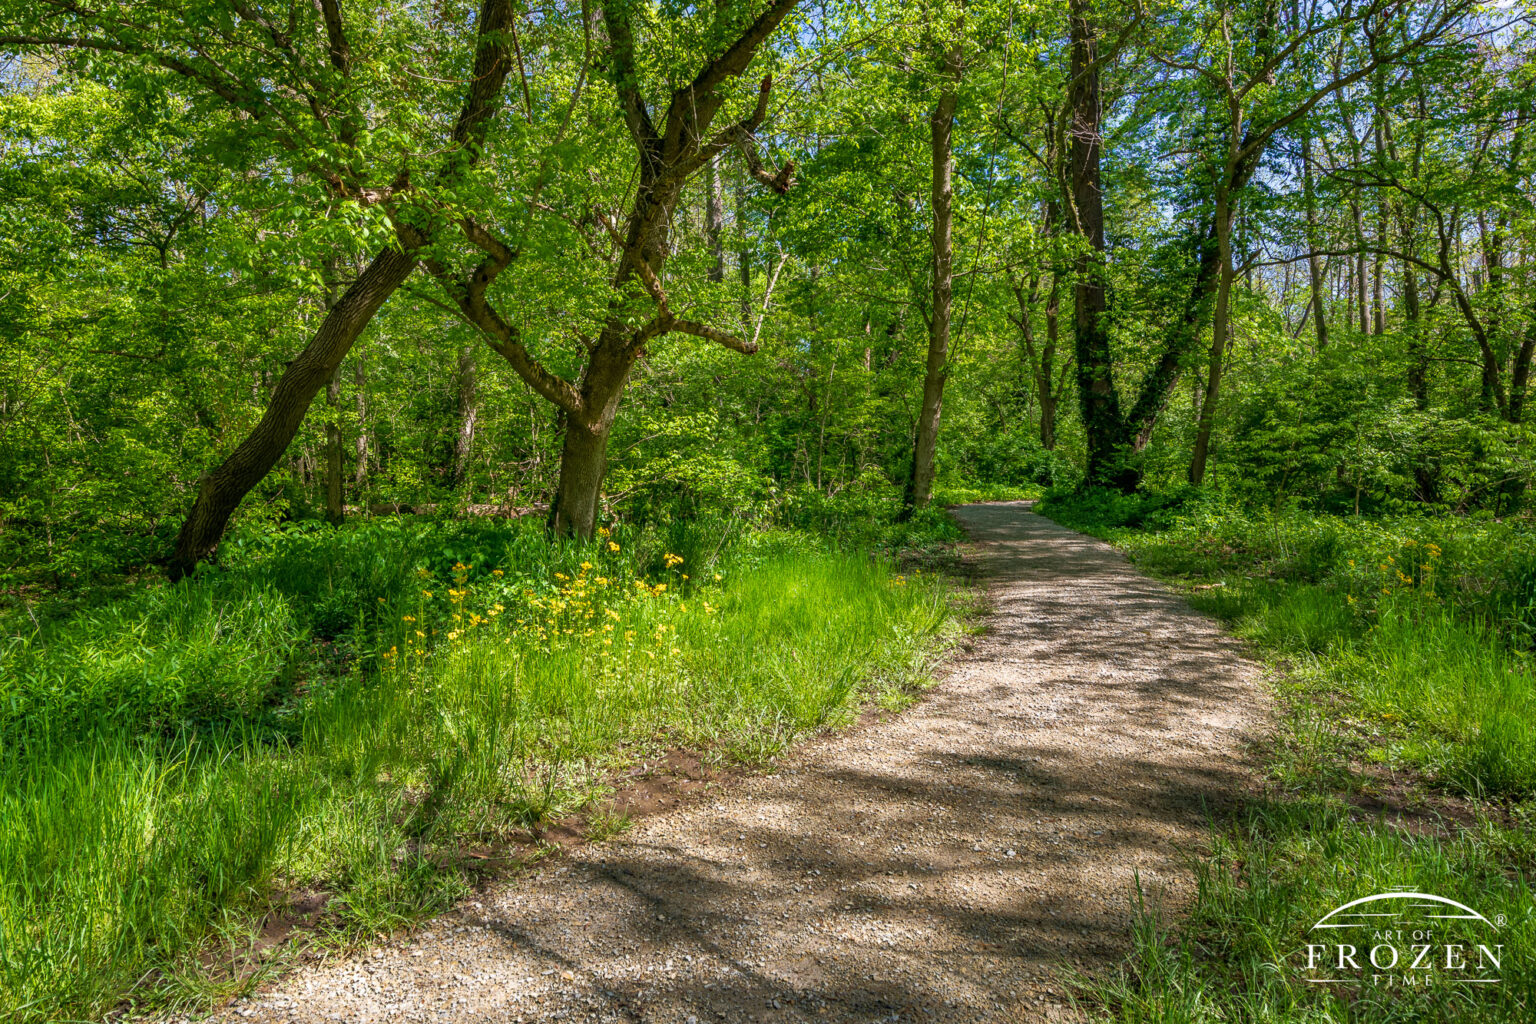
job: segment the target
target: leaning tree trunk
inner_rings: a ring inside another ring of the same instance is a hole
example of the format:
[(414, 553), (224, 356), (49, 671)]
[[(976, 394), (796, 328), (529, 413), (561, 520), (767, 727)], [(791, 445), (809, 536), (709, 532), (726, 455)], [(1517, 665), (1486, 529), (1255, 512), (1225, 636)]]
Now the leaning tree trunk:
[[(319, 389), (327, 384), (355, 341), (384, 302), (408, 278), (416, 264), (416, 252), (389, 247), (378, 254), (329, 311), (312, 340), (284, 372), (260, 421), (249, 436), (201, 484), (198, 496), (180, 531), (166, 568), (173, 581), (190, 574), (200, 560), (214, 556), (228, 522), (244, 496), (262, 480), (290, 444)], [(468, 91), (453, 132), (454, 143), (463, 150), (452, 153), (442, 176), (449, 182), (474, 163), (500, 100), (501, 87), (511, 65), (502, 36), (511, 24), (512, 6), (504, 0), (484, 0), (479, 12), (474, 63)]]
[(378, 254), (327, 315), (310, 343), (288, 366), (276, 385), (267, 409), (250, 435), (202, 482), (197, 499), (183, 525), (166, 569), (173, 581), (190, 573), (199, 561), (215, 555), (227, 523), (244, 496), (261, 481), (282, 456), (296, 434), (316, 394), (327, 384), (354, 342), (386, 299), (408, 278), (415, 264), (415, 256), (392, 248)]
[(917, 424), (912, 470), (905, 502), (907, 511), (927, 506), (931, 498), (944, 387), (947, 379), (953, 284), (953, 187), (952, 136), (962, 56), (959, 42), (954, 43), (945, 56), (945, 86), (930, 117), (932, 170), (931, 197), (933, 213), (932, 236), (932, 311), (921, 408)]

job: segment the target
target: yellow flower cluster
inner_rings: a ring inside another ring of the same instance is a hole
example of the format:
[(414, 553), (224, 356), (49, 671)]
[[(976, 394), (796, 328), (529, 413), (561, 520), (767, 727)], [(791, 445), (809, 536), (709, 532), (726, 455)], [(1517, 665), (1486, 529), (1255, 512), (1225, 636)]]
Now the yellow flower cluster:
[[(622, 580), (600, 574), (593, 561), (583, 560), (575, 574), (552, 572), (554, 588), (543, 592), (526, 586), (517, 597), (518, 610), (492, 635), (504, 643), (547, 650), (576, 644), (599, 657), (613, 656), (619, 666), (630, 656), (643, 655), (648, 661), (681, 656), (676, 616), (692, 614), (673, 584), (640, 579)], [(500, 582), (506, 574), (498, 569), (489, 573), (493, 581), (488, 588), (478, 588), (469, 579), (473, 565), (455, 563), (446, 591), (447, 607), (432, 611), (433, 590), (423, 588), (415, 613), (400, 616), (406, 626), (435, 621), (445, 612), (446, 626), (438, 653), (450, 653), (490, 627), (508, 610), (496, 597), (507, 594)], [(417, 627), (406, 641), (407, 662), (394, 647), (383, 656), (386, 666), (423, 668), (427, 660), (429, 631)], [(662, 558), (667, 569), (676, 570), (685, 559), (669, 552)], [(700, 598), (704, 616), (718, 615), (718, 606)], [(433, 578), (424, 568), (416, 573), (423, 582)], [(606, 547), (615, 552), (619, 546), (610, 540)]]
[[(1420, 592), (1432, 594), (1436, 562), (1442, 555), (1442, 549), (1432, 541), (1421, 545), (1410, 537), (1401, 542), (1401, 546), (1406, 549), (1422, 548), (1424, 558), (1415, 565), (1416, 558), (1411, 555), (1405, 557), (1406, 565), (1399, 565), (1394, 555), (1386, 555), (1384, 561), (1378, 564), (1378, 569), (1385, 577), (1379, 591), (1384, 596), (1390, 596), (1395, 588), (1411, 588), (1418, 587)], [(1355, 603), (1355, 597), (1351, 594), (1348, 598), (1350, 604)], [(1348, 563), (1351, 568), (1355, 567), (1355, 562), (1352, 558)]]

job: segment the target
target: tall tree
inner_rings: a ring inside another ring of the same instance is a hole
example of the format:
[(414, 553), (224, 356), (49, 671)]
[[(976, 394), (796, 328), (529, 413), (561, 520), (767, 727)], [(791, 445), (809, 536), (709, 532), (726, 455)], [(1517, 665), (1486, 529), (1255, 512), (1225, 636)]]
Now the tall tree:
[(953, 201), (953, 130), (965, 60), (963, 11), (957, 10), (951, 18), (938, 19), (938, 4), (933, 14), (939, 23), (930, 27), (934, 45), (941, 53), (937, 100), (929, 117), (931, 170), (931, 307), (928, 320), (928, 342), (921, 405), (917, 423), (912, 468), (906, 496), (907, 508), (925, 507), (931, 498), (945, 384), (948, 378), (953, 295)]
[(794, 165), (787, 163), (775, 174), (763, 168), (754, 134), (767, 116), (771, 79), (763, 77), (753, 107), (740, 119), (720, 129), (713, 124), (728, 100), (727, 86), (746, 72), (755, 55), (798, 1), (778, 0), (743, 24), (743, 16), (757, 5), (716, 4), (711, 39), (727, 39), (669, 90), (660, 124), (655, 121), (642, 74), (644, 6), (627, 0), (614, 0), (601, 10), (609, 83), (635, 152), (634, 179), (637, 183), (622, 228), (600, 210), (594, 218), (613, 245), (606, 308), (595, 335), (576, 331), (582, 347), (580, 372), (573, 381), (552, 370), (528, 347), (516, 321), (500, 312), (488, 291), (519, 256), (521, 250), (471, 213), (459, 217), (459, 228), (480, 259), (464, 274), (436, 256), (428, 257), (428, 266), (462, 314), (534, 391), (561, 410), (565, 426), (558, 481), (548, 519), (555, 535), (587, 539), (594, 535), (607, 463), (607, 442), (634, 364), (653, 341), (671, 333), (691, 334), (748, 355), (756, 351), (755, 343), (673, 312), (662, 275), (670, 252), (674, 214), (687, 184), (719, 154), (738, 149), (753, 177), (778, 193), (789, 191)]

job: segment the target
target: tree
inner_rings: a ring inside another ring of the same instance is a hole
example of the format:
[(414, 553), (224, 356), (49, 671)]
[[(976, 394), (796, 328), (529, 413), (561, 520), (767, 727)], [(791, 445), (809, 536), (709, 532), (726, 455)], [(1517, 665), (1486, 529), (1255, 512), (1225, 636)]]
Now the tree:
[(953, 127), (965, 61), (963, 11), (956, 11), (952, 26), (931, 26), (932, 44), (942, 53), (938, 97), (929, 118), (931, 161), (931, 307), (928, 318), (928, 346), (911, 472), (906, 497), (907, 508), (925, 507), (931, 499), (944, 389), (950, 371), (949, 358), (953, 294)]
[(663, 279), (674, 215), (687, 183), (726, 149), (738, 149), (756, 179), (778, 193), (787, 192), (793, 181), (792, 163), (771, 174), (762, 166), (754, 135), (767, 114), (771, 78), (762, 78), (754, 106), (740, 119), (718, 130), (713, 125), (726, 101), (725, 87), (745, 73), (755, 54), (793, 8), (797, 0), (777, 0), (742, 26), (743, 10), (731, 4), (716, 5), (710, 37), (729, 39), (687, 78), (671, 87), (660, 126), (654, 122), (639, 68), (641, 6), (621, 0), (602, 8), (609, 82), (635, 151), (634, 194), (622, 229), (600, 210), (593, 217), (612, 243), (609, 300), (595, 335), (576, 331), (583, 350), (579, 374), (571, 381), (548, 368), (526, 345), (520, 329), (498, 310), (487, 292), (520, 254), (520, 250), (470, 213), (458, 218), (465, 239), (481, 254), (478, 261), (466, 275), (435, 256), (426, 262), (462, 314), (533, 390), (563, 412), (565, 428), (558, 483), (548, 517), (554, 534), (588, 540), (596, 530), (600, 495), (607, 464), (607, 441), (635, 362), (654, 340), (674, 332), (702, 337), (747, 355), (756, 351), (756, 344), (673, 312)]
[[(511, 66), (512, 9), (508, 0), (485, 0), (473, 19), (467, 50), (472, 56), (468, 85), (446, 138), (432, 131), (418, 136), (442, 90), (426, 89), (375, 124), (371, 122), (370, 90), (380, 82), (401, 80), (418, 54), (392, 43), (389, 35), (367, 33), (368, 15), (345, 20), (336, 0), (271, 9), (264, 5), (221, 2), (190, 8), (170, 3), (110, 3), (87, 9), (67, 0), (11, 5), (0, 28), (0, 46), (64, 48), (81, 54), (81, 71), (132, 87), (164, 89), (163, 75), (174, 75), (191, 88), (197, 103), (231, 109), (248, 120), (252, 135), (281, 155), (301, 178), (319, 181), (326, 203), (344, 202), (363, 214), (361, 227), (392, 228), (394, 233), (329, 310), (307, 346), (288, 364), (262, 417), (250, 434), (204, 479), (167, 563), (170, 576), (178, 579), (216, 551), (230, 517), (248, 492), (265, 477), (293, 440), (315, 395), (332, 379), (348, 351), (382, 305), (409, 278), (426, 238), (414, 225), (413, 203), (431, 203), (430, 192), (453, 190), (478, 160)], [(420, 181), (411, 171), (439, 151), (435, 173)], [(302, 203), (306, 190), (296, 185), (294, 198)]]

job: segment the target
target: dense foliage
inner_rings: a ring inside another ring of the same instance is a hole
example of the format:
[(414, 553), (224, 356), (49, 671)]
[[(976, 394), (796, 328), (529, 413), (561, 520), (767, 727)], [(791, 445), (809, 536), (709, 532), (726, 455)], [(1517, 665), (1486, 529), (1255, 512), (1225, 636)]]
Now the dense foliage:
[[(335, 897), (333, 923), (363, 933), (442, 902), (465, 877), (444, 863), (473, 836), (506, 837), (601, 795), (605, 769), (669, 742), (752, 762), (876, 699), (900, 703), (948, 606), (939, 585), (896, 568), (959, 535), (939, 505), (1051, 492), (1050, 514), (1115, 537), (1154, 570), (1203, 581), (1195, 599), (1237, 623), (1374, 729), (1361, 755), (1448, 792), (1525, 807), (1536, 789), (1536, 546), (1530, 525), (1536, 450), (1527, 408), (1536, 337), (1532, 10), (1529, 0), (1307, 0), (1293, 4), (1144, 0), (724, 0), (708, 6), (634, 0), (313, 0), (0, 0), (0, 881), (0, 1011), (44, 1019), (103, 1012), (140, 978), (185, 995), (187, 958), (270, 900), (309, 886)], [(1112, 1011), (1154, 1020), (1268, 1018), (1272, 1006), (1183, 1005), (1128, 982)], [(1408, 861), (1493, 882), (1530, 861), (1426, 843)], [(1228, 872), (1212, 869), (1197, 925), (1249, 913)], [(1182, 985), (1203, 955), (1153, 939), (1144, 967)], [(1328, 842), (1358, 853), (1362, 833), (1330, 803)], [(1303, 820), (1288, 803), (1253, 828), (1271, 839)], [(1279, 847), (1238, 846), (1251, 871)], [(1390, 842), (1362, 861), (1388, 873)]]
[[(92, 15), (65, 4), (14, 5), (0, 107), (3, 204), (0, 565), (11, 588), (72, 586), (165, 558), (202, 478), (249, 436), (297, 353), (336, 311), (379, 247), (404, 246), (421, 267), (357, 327), (295, 434), (239, 507), (237, 526), (408, 508), (529, 509), (569, 490), (570, 430), (591, 411), (564, 401), (605, 372), (603, 332), (660, 304), (603, 434), (605, 513), (637, 521), (720, 508), (758, 519), (850, 488), (907, 487), (931, 388), (942, 397), (934, 463), (938, 486), (1197, 479), (1271, 502), (1342, 511), (1519, 510), (1533, 471), (1524, 404), (1536, 331), (1526, 259), (1530, 218), (1526, 25), (1516, 6), (1497, 16), (1469, 6), (1398, 2), (1289, 9), (985, 4), (911, 12), (869, 5), (770, 8), (771, 33), (727, 5), (716, 22), (663, 9), (528, 7), (445, 8), (429, 17), (349, 11), (350, 61), (329, 77), (310, 65), (331, 37), (323, 18), (284, 30), (263, 6), (213, 4), (196, 24), (158, 3), (159, 20), (132, 23), (111, 4)], [(692, 73), (719, 75), (720, 143), (679, 155), (666, 235), (643, 260), (617, 232), (636, 198), (624, 109), (656, 122)], [(470, 165), (401, 177), (452, 141), (467, 60), (486, 57), (487, 18), (505, 15), (510, 40)], [(933, 103), (952, 93), (953, 224), (943, 310), (936, 306)], [(271, 32), (291, 46), (295, 95), (258, 88)], [(1085, 46), (1102, 111), (1085, 123), (1071, 60)], [(770, 102), (754, 113), (747, 64), (726, 62), (736, 32)], [(172, 58), (174, 48), (201, 32), (195, 52), (230, 80)], [(1079, 196), (1087, 179), (1101, 180), (1098, 235)], [(479, 257), (493, 288), (456, 277)], [(1103, 133), (1092, 153), (1067, 123)], [(951, 340), (933, 363), (937, 320)], [(320, 116), (290, 107), (308, 94)]]

